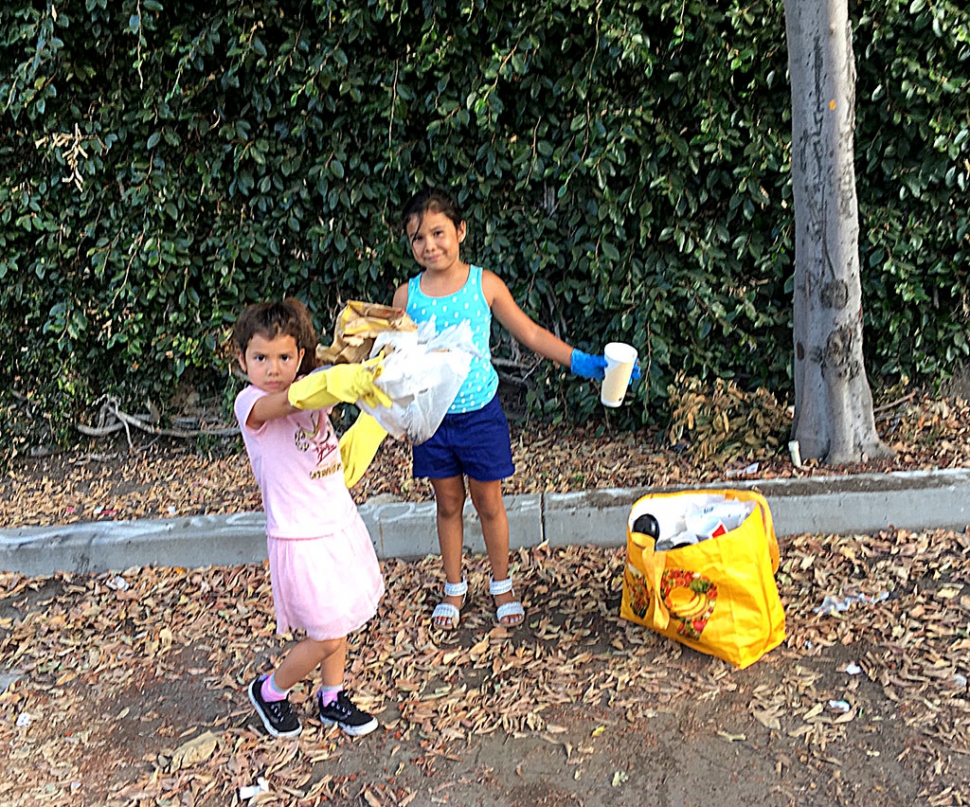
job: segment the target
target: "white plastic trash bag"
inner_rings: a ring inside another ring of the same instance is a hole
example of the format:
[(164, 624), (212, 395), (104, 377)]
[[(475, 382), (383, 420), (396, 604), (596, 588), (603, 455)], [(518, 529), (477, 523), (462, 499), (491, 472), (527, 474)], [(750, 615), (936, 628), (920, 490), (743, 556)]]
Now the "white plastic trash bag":
[(467, 321), (446, 328), (440, 334), (435, 332), (435, 322), (433, 318), (419, 326), (417, 332), (387, 332), (379, 334), (370, 352), (373, 358), (386, 348), (380, 377), (374, 383), (392, 399), (391, 407), (371, 407), (358, 401), (358, 406), (373, 416), (388, 433), (399, 439), (405, 435), (416, 445), (430, 438), (438, 428), (468, 374), (472, 358), (479, 354), (473, 343), (471, 329)]

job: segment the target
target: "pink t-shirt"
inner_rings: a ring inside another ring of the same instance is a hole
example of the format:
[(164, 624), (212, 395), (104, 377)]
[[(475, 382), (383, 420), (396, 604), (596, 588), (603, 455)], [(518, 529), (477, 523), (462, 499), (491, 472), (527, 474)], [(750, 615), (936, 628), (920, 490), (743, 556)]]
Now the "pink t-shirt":
[(234, 408), (253, 471), (261, 491), (267, 523), (267, 534), (275, 538), (302, 539), (327, 536), (346, 526), (355, 517), (356, 506), (345, 484), (338, 442), (329, 418), (329, 409), (300, 411), (286, 417), (267, 421), (257, 431), (246, 427), (246, 421), (257, 400), (267, 393), (250, 384), (237, 395)]

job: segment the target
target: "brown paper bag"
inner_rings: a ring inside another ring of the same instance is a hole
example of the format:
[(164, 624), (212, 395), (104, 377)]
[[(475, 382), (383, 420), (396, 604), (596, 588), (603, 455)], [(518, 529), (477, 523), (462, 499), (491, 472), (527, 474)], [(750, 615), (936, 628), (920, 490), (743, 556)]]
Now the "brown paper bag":
[(335, 325), (334, 340), (328, 348), (318, 344), (316, 351), (317, 362), (324, 365), (347, 363), (360, 363), (368, 358), (375, 340), (380, 333), (388, 331), (417, 331), (417, 326), (404, 310), (394, 307), (359, 301), (349, 301), (339, 316)]

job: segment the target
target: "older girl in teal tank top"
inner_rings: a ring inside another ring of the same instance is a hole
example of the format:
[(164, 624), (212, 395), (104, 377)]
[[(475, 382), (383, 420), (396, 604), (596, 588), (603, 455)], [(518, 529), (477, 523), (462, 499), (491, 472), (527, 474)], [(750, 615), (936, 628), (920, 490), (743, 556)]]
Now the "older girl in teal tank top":
[(424, 271), (396, 289), (393, 305), (405, 309), (417, 323), (435, 317), (437, 330), (467, 319), (484, 358), (476, 361), (451, 410), (430, 440), (413, 447), (414, 475), (429, 478), (435, 493), (438, 535), (445, 575), (444, 597), (431, 614), (436, 627), (456, 628), (468, 586), (463, 570), (463, 509), (466, 496), (465, 479), (481, 524), (492, 572), (489, 590), (496, 604), (496, 619), (506, 627), (522, 624), (526, 613), (515, 595), (509, 572), (509, 529), (500, 482), (514, 471), (508, 425), (497, 396), (498, 377), (491, 363), (489, 337), (493, 314), (518, 342), (540, 355), (570, 368), (573, 373), (587, 378), (603, 379), (606, 358), (587, 354), (575, 349), (529, 318), (516, 303), (505, 283), (493, 273), (462, 261), (459, 251), (468, 229), (455, 199), (442, 190), (425, 190), (413, 197), (404, 209), (403, 224), (414, 258)]

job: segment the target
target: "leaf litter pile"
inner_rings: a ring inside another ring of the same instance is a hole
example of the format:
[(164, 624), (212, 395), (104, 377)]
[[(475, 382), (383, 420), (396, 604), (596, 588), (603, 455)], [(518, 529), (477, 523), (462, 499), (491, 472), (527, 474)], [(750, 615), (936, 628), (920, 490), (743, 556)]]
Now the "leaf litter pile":
[[(704, 718), (719, 742), (754, 742), (778, 773), (777, 788), (784, 793), (785, 774), (802, 767), (818, 777), (829, 804), (878, 803), (854, 791), (848, 769), (856, 755), (908, 773), (905, 782), (878, 781), (871, 791), (935, 806), (967, 804), (970, 778), (970, 537), (967, 533), (886, 531), (872, 536), (806, 535), (784, 538), (778, 581), (786, 612), (788, 639), (745, 672), (693, 652), (618, 617), (625, 555), (624, 549), (540, 546), (515, 552), (512, 569), (528, 613), (526, 626), (512, 631), (495, 625), (487, 590), (488, 568), (482, 558), (468, 559), (470, 597), (457, 632), (435, 631), (429, 617), (442, 585), (438, 559), (383, 561), (387, 592), (377, 616), (352, 638), (347, 679), (358, 705), (377, 715), (395, 770), (367, 777), (340, 764), (357, 742), (319, 724), (312, 715), (310, 682), (290, 694), (306, 728), (296, 741), (265, 737), (244, 692), (249, 680), (279, 660), (288, 638), (275, 636), (267, 570), (262, 564), (194, 569), (139, 567), (105, 574), (34, 577), (0, 572), (0, 748), (5, 758), (0, 805), (362, 804), (372, 806), (462, 802), (446, 790), (431, 791), (420, 782), (485, 736), (534, 736), (561, 747), (567, 770), (578, 780), (607, 730), (639, 729), (685, 708), (711, 707)], [(609, 440), (591, 440), (585, 451), (547, 432), (518, 442), (537, 451), (516, 463), (539, 489), (643, 484), (682, 483), (718, 478), (718, 469), (674, 459), (662, 473), (651, 449), (632, 459)], [(259, 507), (244, 484), (221, 490), (224, 480), (190, 480), (201, 469), (182, 457), (139, 484), (125, 483), (134, 499), (113, 499), (94, 472), (77, 488), (63, 487), (85, 517), (133, 517), (136, 511), (165, 514), (167, 477), (198, 489), (192, 505), (211, 513)], [(925, 412), (896, 445), (900, 467), (966, 467), (966, 406)], [(5, 484), (5, 499), (13, 490), (25, 523), (47, 523), (12, 471)], [(761, 461), (762, 474), (827, 473), (826, 469), (795, 470), (776, 459), (746, 455), (733, 464)], [(604, 723), (578, 741), (568, 722), (575, 706)], [(418, 484), (403, 474), (386, 483), (413, 497)], [(378, 468), (408, 460), (386, 452)], [(934, 439), (919, 440), (921, 429), (937, 430)], [(62, 498), (52, 520), (64, 521)], [(53, 476), (46, 497), (59, 495)]]
[[(737, 396), (702, 395), (691, 386), (683, 393), (677, 421), (663, 434), (644, 430), (636, 433), (615, 432), (603, 427), (512, 427), (515, 474), (502, 484), (505, 494), (555, 493), (616, 487), (625, 488), (679, 486), (735, 479), (808, 478), (848, 473), (929, 470), (970, 467), (970, 403), (963, 399), (905, 398), (877, 415), (882, 438), (897, 451), (896, 457), (846, 468), (822, 466), (813, 460), (796, 469), (778, 446), (790, 424), (777, 410), (769, 419), (762, 396), (752, 396), (745, 409), (740, 409)], [(256, 511), (262, 503), (238, 435), (216, 455), (195, 453), (180, 443), (156, 442), (109, 451), (95, 449), (35, 458), (15, 458), (0, 481), (0, 525), (6, 528), (149, 518), (168, 518)], [(428, 480), (412, 478), (410, 444), (387, 439), (352, 495), (358, 501), (426, 501), (433, 496)]]
[[(479, 558), (469, 568), (473, 598), (456, 633), (432, 630), (429, 617), (440, 583), (435, 560), (384, 562), (388, 591), (377, 618), (353, 637), (348, 677), (359, 705), (379, 715), (389, 741), (419, 751), (398, 763), (426, 770), (487, 733), (534, 734), (561, 743), (560, 709), (571, 704), (606, 710), (616, 721), (638, 726), (688, 700), (702, 702), (744, 692), (740, 703), (783, 766), (794, 758), (832, 774), (866, 735), (874, 739), (892, 723), (907, 739), (884, 764), (911, 765), (919, 785), (919, 804), (965, 804), (970, 765), (970, 707), (966, 677), (970, 668), (970, 535), (943, 531), (927, 533), (886, 532), (873, 536), (801, 536), (784, 542), (779, 584), (787, 615), (788, 641), (756, 664), (757, 678), (713, 658), (683, 666), (681, 647), (618, 617), (624, 552), (602, 548), (541, 546), (516, 552), (514, 569), (530, 614), (525, 629), (510, 630), (494, 625), (485, 593), (488, 572)], [(1, 573), (0, 657), (17, 678), (0, 697), (0, 744), (6, 758), (0, 801), (5, 804), (233, 804), (260, 780), (267, 786), (255, 802), (313, 804), (362, 797), (370, 805), (404, 805), (423, 795), (415, 784), (364, 788), (355, 774), (335, 775), (327, 767), (352, 741), (306, 717), (304, 734), (292, 742), (265, 738), (245, 696), (245, 685), (287, 646), (273, 632), (267, 570), (254, 565), (191, 570), (147, 567), (91, 576), (61, 574), (45, 579)], [(579, 770), (595, 748), (564, 743), (565, 758)], [(309, 715), (310, 688), (299, 688), (290, 696), (298, 712)], [(719, 735), (732, 739), (736, 720), (724, 716)], [(822, 608), (835, 597), (844, 611)]]

